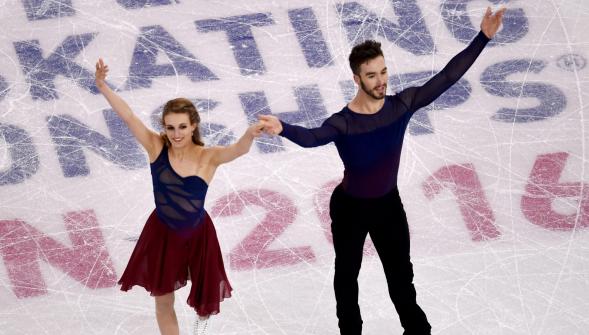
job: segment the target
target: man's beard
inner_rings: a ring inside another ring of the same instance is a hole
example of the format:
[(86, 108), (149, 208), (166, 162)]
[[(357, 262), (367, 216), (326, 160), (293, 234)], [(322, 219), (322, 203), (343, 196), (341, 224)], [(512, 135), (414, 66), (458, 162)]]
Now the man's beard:
[(373, 91), (368, 91), (362, 80), (360, 80), (360, 86), (363, 91), (368, 95), (373, 98), (377, 100), (383, 99), (384, 98), (386, 94), (386, 90), (387, 86), (385, 85), (384, 84), (384, 89), (382, 95), (377, 95), (372, 92)]

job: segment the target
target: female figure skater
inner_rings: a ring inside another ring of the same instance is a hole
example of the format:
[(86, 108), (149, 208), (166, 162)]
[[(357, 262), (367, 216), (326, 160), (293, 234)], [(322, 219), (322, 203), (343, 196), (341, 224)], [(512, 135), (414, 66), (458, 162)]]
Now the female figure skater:
[(124, 292), (136, 285), (142, 286), (155, 297), (156, 318), (161, 334), (178, 335), (180, 330), (174, 308), (174, 291), (186, 285), (188, 278), (192, 283), (187, 302), (198, 314), (194, 332), (205, 331), (208, 317), (219, 312), (220, 301), (231, 296), (232, 289), (226, 275), (218, 241), (213, 223), (204, 208), (205, 195), (218, 165), (231, 161), (248, 152), (255, 137), (260, 136), (262, 129), (260, 123), (252, 125), (236, 143), (225, 147), (204, 147), (199, 131), (200, 116), (189, 99), (179, 98), (168, 101), (163, 109), (162, 122), (165, 131), (161, 135), (146, 127), (132, 111), (125, 101), (109, 88), (105, 80), (109, 68), (100, 58), (96, 65), (95, 81), (98, 88), (116, 113), (127, 125), (135, 137), (147, 152), (150, 162), (155, 202), (155, 209), (148, 218), (126, 268), (119, 282)]

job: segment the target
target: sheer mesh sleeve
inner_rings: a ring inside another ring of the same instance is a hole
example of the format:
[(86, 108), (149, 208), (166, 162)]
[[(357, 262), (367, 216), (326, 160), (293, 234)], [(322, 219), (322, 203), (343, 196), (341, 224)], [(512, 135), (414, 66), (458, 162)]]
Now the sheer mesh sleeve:
[(346, 122), (343, 116), (336, 114), (334, 114), (324, 121), (320, 127), (310, 129), (303, 127), (282, 122), (283, 130), (279, 135), (286, 138), (302, 147), (314, 147), (321, 146), (336, 140), (339, 136), (345, 132)]
[(407, 107), (409, 112), (414, 112), (420, 108), (429, 104), (442, 94), (462, 77), (480, 54), (490, 39), (481, 31), (469, 45), (462, 51), (451, 59), (447, 65), (438, 73), (434, 76), (421, 87), (411, 87), (397, 94), (401, 100)]

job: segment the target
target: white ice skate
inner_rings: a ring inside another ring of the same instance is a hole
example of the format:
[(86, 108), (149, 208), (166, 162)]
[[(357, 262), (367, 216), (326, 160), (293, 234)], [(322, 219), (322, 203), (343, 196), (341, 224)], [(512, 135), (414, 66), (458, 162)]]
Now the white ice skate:
[(197, 315), (194, 324), (193, 331), (193, 335), (203, 335), (207, 334), (207, 330), (209, 319), (209, 317), (205, 318), (201, 318), (201, 317)]

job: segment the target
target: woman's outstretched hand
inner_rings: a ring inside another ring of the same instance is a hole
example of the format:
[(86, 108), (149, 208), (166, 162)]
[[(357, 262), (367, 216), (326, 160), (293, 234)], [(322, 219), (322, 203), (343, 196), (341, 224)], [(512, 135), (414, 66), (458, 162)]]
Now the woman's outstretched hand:
[(109, 70), (108, 67), (100, 57), (97, 63), (96, 62), (95, 82), (96, 86), (100, 89), (106, 87), (106, 81), (105, 81), (107, 74)]
[(262, 124), (264, 132), (271, 135), (277, 135), (281, 133), (283, 129), (282, 125), (280, 121), (276, 116), (270, 115), (261, 115), (261, 113), (258, 117), (261, 124)]

